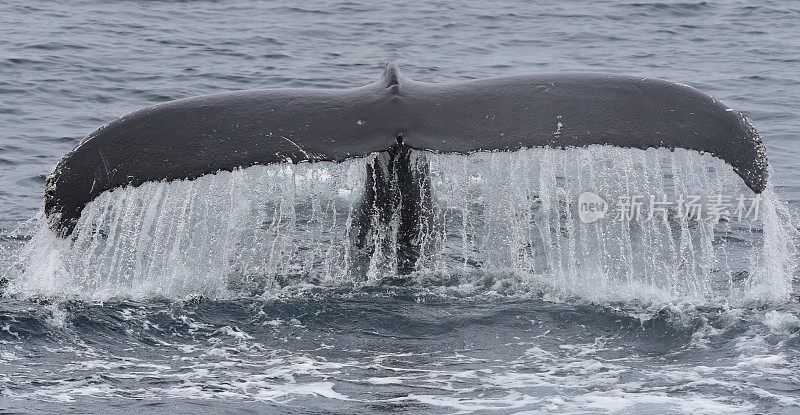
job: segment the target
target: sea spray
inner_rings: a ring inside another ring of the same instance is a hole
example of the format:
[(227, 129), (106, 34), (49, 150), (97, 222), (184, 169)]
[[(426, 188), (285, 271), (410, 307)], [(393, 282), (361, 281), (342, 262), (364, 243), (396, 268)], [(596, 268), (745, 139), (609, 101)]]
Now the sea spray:
[[(437, 214), (436, 245), (422, 254), (415, 274), (446, 280), (452, 276), (481, 275), (509, 276), (555, 295), (575, 295), (597, 301), (624, 301), (638, 299), (694, 302), (784, 299), (790, 294), (794, 269), (793, 230), (786, 207), (769, 188), (758, 201), (760, 209), (747, 217), (737, 218), (737, 201), (757, 199), (721, 160), (684, 150), (641, 150), (595, 147), (586, 149), (532, 149), (509, 153), (477, 153), (469, 156), (429, 154), (430, 173)], [(330, 286), (369, 284), (391, 277), (391, 259), (377, 249), (366, 275), (353, 274), (353, 257), (350, 242), (354, 211), (363, 190), (367, 158), (335, 163), (259, 166), (205, 176), (193, 181), (153, 182), (107, 192), (87, 206), (73, 234), (67, 239), (56, 238), (40, 217), (31, 240), (16, 254), (7, 293), (98, 299), (117, 297), (183, 297), (195, 292), (214, 297), (266, 292), (297, 283)], [(588, 192), (607, 203), (605, 216), (588, 224), (580, 219), (578, 196)], [(714, 218), (705, 209), (721, 194), (729, 205), (728, 218)], [(699, 211), (681, 210), (678, 203), (694, 197), (705, 203)], [(652, 202), (668, 202), (655, 215)]]

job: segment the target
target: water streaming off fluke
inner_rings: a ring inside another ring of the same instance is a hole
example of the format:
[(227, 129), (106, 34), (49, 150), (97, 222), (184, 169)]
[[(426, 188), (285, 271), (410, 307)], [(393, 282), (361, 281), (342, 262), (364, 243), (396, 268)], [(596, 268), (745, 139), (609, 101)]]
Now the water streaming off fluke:
[[(597, 147), (565, 150), (533, 149), (509, 153), (479, 153), (468, 156), (427, 154), (436, 210), (436, 227), (423, 233), (422, 254), (410, 283), (421, 276), (450, 282), (455, 277), (463, 282), (478, 275), (515, 280), (515, 284), (560, 294), (615, 301), (642, 299), (705, 301), (785, 298), (790, 293), (793, 268), (792, 231), (785, 206), (769, 189), (761, 195), (758, 217), (735, 218), (737, 197), (755, 197), (721, 160), (689, 151), (641, 150)], [(216, 296), (269, 292), (292, 284), (339, 285), (367, 284), (395, 276), (393, 253), (377, 249), (361, 272), (355, 272), (358, 257), (352, 248), (353, 216), (364, 185), (367, 158), (340, 163), (309, 163), (261, 166), (210, 175), (192, 181), (156, 182), (107, 192), (87, 206), (71, 238), (57, 239), (41, 219), (35, 235), (17, 257), (8, 292), (21, 294), (86, 298), (180, 296), (195, 293)], [(705, 202), (719, 195), (729, 198), (732, 220), (717, 220), (702, 212), (694, 217), (676, 214), (676, 204), (670, 207), (667, 221), (648, 215), (649, 196), (674, 202), (680, 197), (699, 196)], [(590, 192), (608, 203), (606, 216), (589, 224), (579, 220), (577, 204), (580, 193)], [(641, 196), (641, 213), (627, 218), (616, 203), (626, 196)], [(375, 239), (394, 238), (391, 225)]]

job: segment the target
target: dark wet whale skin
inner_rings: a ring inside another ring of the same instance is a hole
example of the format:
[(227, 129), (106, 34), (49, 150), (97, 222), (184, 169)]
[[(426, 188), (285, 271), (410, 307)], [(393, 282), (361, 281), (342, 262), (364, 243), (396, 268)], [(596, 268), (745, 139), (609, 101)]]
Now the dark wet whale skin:
[(339, 161), (385, 151), (397, 143), (398, 135), (409, 148), (446, 153), (470, 153), (478, 151), (512, 151), (527, 147), (582, 147), (592, 145), (610, 145), (634, 148), (684, 148), (712, 154), (729, 163), (755, 193), (763, 191), (767, 182), (767, 164), (764, 146), (752, 125), (739, 113), (694, 88), (651, 78), (596, 74), (533, 75), (492, 78), (443, 84), (429, 84), (405, 79), (395, 64), (388, 64), (381, 80), (359, 88), (344, 90), (287, 89), (232, 92), (201, 96), (164, 103), (125, 115), (94, 132), (61, 160), (46, 183), (45, 210), (53, 229), (62, 236), (70, 234), (86, 204), (105, 191), (122, 186), (136, 186), (149, 181), (192, 179), (222, 170), (231, 170), (258, 164)]

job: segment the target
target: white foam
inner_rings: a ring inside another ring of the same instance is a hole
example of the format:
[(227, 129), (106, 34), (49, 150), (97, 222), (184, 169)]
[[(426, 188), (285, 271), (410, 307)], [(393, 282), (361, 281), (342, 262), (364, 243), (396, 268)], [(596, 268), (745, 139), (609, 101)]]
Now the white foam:
[(773, 310), (766, 313), (764, 317), (764, 324), (768, 326), (772, 334), (776, 334), (789, 335), (793, 337), (797, 336), (798, 331), (800, 331), (800, 319), (795, 315), (788, 312), (782, 312), (777, 310)]

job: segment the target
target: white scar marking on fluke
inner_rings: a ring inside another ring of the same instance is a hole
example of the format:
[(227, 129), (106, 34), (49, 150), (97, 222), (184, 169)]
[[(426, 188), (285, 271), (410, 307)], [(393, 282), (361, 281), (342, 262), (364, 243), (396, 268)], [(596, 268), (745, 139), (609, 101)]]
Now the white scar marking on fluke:
[(557, 116), (557, 120), (559, 120), (557, 123), (557, 128), (555, 132), (552, 134), (556, 137), (559, 137), (562, 130), (563, 125), (560, 121), (562, 117), (563, 116)]
[(307, 159), (312, 160), (316, 157), (314, 155), (307, 152), (299, 145), (295, 142), (288, 138), (284, 136), (279, 136), (283, 139), (289, 142), (299, 149)]
[(105, 168), (107, 179), (108, 181), (110, 178), (110, 172), (108, 164), (103, 154), (102, 150), (99, 150), (99, 152), (100, 156)]

